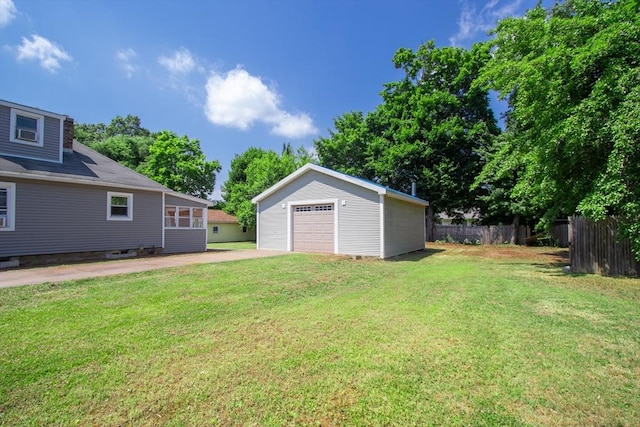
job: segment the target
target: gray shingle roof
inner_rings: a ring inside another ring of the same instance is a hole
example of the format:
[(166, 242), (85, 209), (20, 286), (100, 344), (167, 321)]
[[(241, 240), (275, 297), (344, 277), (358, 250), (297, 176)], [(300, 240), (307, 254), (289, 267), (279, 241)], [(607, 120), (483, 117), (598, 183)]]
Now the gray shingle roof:
[(78, 142), (74, 141), (74, 151), (63, 153), (63, 163), (58, 163), (0, 155), (0, 175), (57, 181), (64, 181), (98, 185), (103, 186), (107, 185), (117, 187), (141, 189), (156, 191), (174, 192), (166, 187), (102, 155)]

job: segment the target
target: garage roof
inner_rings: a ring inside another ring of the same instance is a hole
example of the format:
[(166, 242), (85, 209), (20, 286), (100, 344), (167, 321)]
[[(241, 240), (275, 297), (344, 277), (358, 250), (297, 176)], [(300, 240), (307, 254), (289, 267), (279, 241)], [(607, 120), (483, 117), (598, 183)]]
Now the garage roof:
[(308, 163), (292, 173), (268, 189), (258, 195), (252, 199), (252, 203), (257, 203), (290, 183), (309, 171), (314, 171), (339, 179), (375, 192), (380, 195), (385, 195), (394, 198), (417, 204), (424, 206), (428, 206), (429, 202), (419, 198), (389, 188), (376, 183), (342, 173), (326, 168), (314, 164)]

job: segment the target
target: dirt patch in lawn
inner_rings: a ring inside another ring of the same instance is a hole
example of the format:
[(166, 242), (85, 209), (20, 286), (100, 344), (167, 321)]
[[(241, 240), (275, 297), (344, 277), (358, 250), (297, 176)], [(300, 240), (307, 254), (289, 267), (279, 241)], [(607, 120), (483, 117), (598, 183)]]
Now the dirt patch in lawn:
[(533, 247), (509, 245), (468, 245), (441, 243), (429, 243), (426, 249), (446, 249), (449, 253), (453, 253), (466, 256), (496, 259), (525, 260), (539, 264), (558, 265), (568, 265), (569, 261), (569, 252), (567, 248), (544, 247)]

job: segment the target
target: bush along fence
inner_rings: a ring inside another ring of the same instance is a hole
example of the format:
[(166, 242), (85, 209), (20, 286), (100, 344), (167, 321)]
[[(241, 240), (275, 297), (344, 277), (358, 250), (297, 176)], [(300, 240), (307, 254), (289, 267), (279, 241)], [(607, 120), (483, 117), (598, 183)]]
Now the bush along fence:
[[(485, 244), (489, 245), (510, 243), (514, 229), (513, 225), (486, 226), (470, 225), (436, 225), (434, 228), (434, 240), (473, 244)], [(524, 244), (526, 239), (531, 235), (529, 226), (518, 226), (518, 236), (517, 240), (518, 244)]]
[(569, 218), (569, 232), (571, 273), (595, 273), (605, 275), (611, 275), (640, 276), (640, 263), (636, 260), (631, 248), (631, 243), (626, 239), (617, 239), (617, 228), (618, 222), (614, 217), (595, 222), (582, 217), (574, 216)]

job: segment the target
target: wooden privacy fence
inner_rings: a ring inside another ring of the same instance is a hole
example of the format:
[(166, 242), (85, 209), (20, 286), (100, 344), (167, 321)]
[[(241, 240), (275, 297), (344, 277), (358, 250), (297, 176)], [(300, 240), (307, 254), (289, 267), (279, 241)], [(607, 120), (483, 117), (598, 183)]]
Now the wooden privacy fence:
[[(489, 244), (487, 245), (510, 243), (513, 229), (513, 225), (491, 226), (465, 225), (436, 225), (434, 228), (434, 240), (451, 240), (461, 243), (467, 241), (472, 243)], [(518, 244), (524, 244), (526, 238), (530, 236), (530, 229), (526, 226), (520, 226), (518, 230)]]
[(570, 242), (569, 237), (569, 224), (557, 224), (552, 227), (550, 231), (551, 236), (554, 240), (554, 244), (556, 244), (560, 247), (564, 248), (569, 247)]
[(596, 222), (577, 216), (569, 217), (570, 262), (571, 266), (571, 271), (575, 273), (596, 273), (606, 275), (640, 276), (640, 263), (636, 260), (631, 248), (631, 244), (628, 239), (616, 240), (618, 221), (614, 218), (610, 218)]

